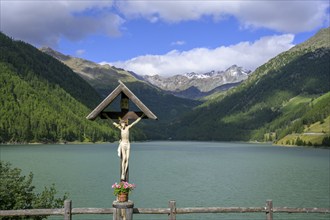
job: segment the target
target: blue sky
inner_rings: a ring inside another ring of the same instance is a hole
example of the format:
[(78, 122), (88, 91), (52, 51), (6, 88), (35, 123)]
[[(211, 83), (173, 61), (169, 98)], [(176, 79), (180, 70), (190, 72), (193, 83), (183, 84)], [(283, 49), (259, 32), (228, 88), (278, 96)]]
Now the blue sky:
[(193, 0), (102, 0), (98, 1), (78, 0), (63, 1), (59, 0), (0, 0), (1, 31), (15, 39), (23, 40), (37, 47), (48, 46), (64, 54), (89, 60), (103, 64), (108, 63), (137, 73), (142, 75), (146, 74), (150, 75), (157, 74), (165, 76), (190, 72), (205, 72), (213, 70), (224, 70), (235, 64), (253, 70), (278, 54), (289, 49), (293, 46), (306, 40), (313, 35), (321, 28), (329, 27), (329, 1), (290, 0), (270, 1), (255, 0), (251, 1)]

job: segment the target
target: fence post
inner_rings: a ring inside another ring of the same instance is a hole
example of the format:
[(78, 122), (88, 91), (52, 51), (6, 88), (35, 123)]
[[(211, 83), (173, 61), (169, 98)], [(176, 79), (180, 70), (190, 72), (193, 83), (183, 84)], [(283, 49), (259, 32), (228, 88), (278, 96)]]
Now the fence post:
[(122, 202), (114, 201), (112, 206), (115, 208), (113, 214), (113, 220), (132, 220), (133, 218), (133, 211), (134, 203), (130, 200), (126, 202)]
[(273, 220), (273, 204), (272, 200), (267, 200), (266, 203), (266, 220)]
[(170, 212), (169, 216), (169, 220), (176, 220), (176, 201), (174, 200), (170, 200), (169, 203)]
[(72, 220), (72, 201), (70, 200), (65, 200), (64, 203), (64, 220)]

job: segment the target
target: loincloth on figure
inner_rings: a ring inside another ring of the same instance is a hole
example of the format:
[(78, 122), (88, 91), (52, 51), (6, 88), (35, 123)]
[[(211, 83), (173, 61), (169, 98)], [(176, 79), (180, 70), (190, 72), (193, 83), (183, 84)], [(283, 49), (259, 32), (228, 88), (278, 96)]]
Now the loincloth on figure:
[(118, 156), (121, 157), (121, 151), (124, 150), (125, 150), (125, 151), (130, 149), (130, 143), (128, 142), (124, 142), (120, 140), (119, 143), (118, 150), (117, 148), (118, 154)]

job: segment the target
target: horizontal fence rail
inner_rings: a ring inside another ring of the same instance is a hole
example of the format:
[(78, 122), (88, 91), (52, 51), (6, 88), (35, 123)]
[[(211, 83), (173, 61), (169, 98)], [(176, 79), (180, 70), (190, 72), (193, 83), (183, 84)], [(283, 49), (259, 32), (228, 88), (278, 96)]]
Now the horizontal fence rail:
[[(177, 214), (186, 214), (209, 213), (266, 213), (266, 220), (273, 220), (273, 213), (309, 213), (330, 214), (330, 208), (301, 208), (279, 207), (273, 207), (272, 200), (266, 200), (266, 207), (202, 207), (180, 208), (176, 208), (176, 202), (173, 200), (169, 202), (169, 208), (133, 208), (133, 214), (167, 214), (169, 220), (175, 220)], [(14, 210), (0, 210), (0, 217), (28, 216), (41, 216), (62, 215), (64, 218), (64, 220), (72, 220), (72, 215), (91, 214), (114, 214), (116, 209), (114, 208), (72, 208), (72, 201), (67, 199), (64, 203), (64, 208), (54, 209), (36, 209)]]

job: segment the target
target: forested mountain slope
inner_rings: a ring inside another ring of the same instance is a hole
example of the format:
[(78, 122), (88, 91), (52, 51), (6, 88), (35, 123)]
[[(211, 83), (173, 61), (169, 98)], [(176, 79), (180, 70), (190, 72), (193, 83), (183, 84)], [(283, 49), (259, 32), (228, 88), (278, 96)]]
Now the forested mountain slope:
[(32, 46), (20, 41), (15, 41), (0, 32), (0, 131), (0, 143), (53, 142), (80, 141), (115, 140), (115, 135), (114, 131), (104, 124), (89, 121), (84, 118), (90, 111), (89, 107), (95, 106), (101, 99), (97, 92), (87, 83), (80, 77), (71, 71), (72, 70), (55, 59), (41, 52)]
[[(173, 125), (171, 137), (177, 139), (208, 140), (242, 140), (246, 141), (250, 140), (263, 141), (272, 139), (278, 140), (294, 132), (298, 133), (304, 130), (304, 128), (318, 121), (323, 120), (330, 115), (328, 107), (324, 106), (316, 109), (312, 101), (330, 91), (329, 77), (330, 71), (330, 64), (329, 59), (330, 55), (329, 28), (321, 30), (313, 37), (304, 43), (296, 46), (288, 51), (279, 55), (257, 69), (246, 81), (236, 88), (230, 91), (225, 95), (221, 96), (214, 100), (210, 101), (199, 108), (188, 114), (179, 122)], [(291, 104), (296, 99), (302, 99), (306, 101), (301, 103)], [(309, 120), (304, 120), (305, 115), (308, 115)], [(291, 110), (288, 106), (292, 106)], [(325, 136), (329, 136), (328, 132)]]

